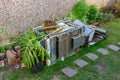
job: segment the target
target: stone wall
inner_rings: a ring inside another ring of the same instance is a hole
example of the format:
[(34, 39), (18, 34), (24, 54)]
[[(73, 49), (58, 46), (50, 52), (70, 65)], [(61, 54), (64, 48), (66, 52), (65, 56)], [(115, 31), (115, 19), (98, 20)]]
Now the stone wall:
[(57, 18), (58, 17), (62, 17), (68, 12), (71, 10), (73, 5), (75, 4), (76, 0), (0, 0), (0, 29), (1, 27), (3, 28), (11, 35), (16, 35), (29, 29), (39, 24), (43, 21), (49, 19)]
[[(39, 24), (45, 20), (57, 18), (62, 17), (71, 10), (73, 6), (77, 1), (78, 0), (0, 0), (0, 29), (2, 28), (8, 32), (9, 36), (10, 37), (14, 35), (18, 35), (20, 33), (24, 32), (33, 27)], [(94, 3), (98, 5), (99, 7), (108, 5), (106, 6), (112, 5), (114, 4), (114, 0), (85, 0), (89, 3), (87, 4), (92, 4)]]
[(113, 6), (113, 5), (117, 2), (115, 1), (120, 2), (120, 0), (86, 0), (88, 4), (95, 4), (99, 7), (101, 8), (102, 7), (108, 7), (108, 8)]
[[(90, 4), (95, 4), (99, 7), (111, 7), (113, 4), (114, 6), (115, 0), (87, 0), (87, 3)], [(118, 1), (119, 1), (120, 0), (118, 0)]]

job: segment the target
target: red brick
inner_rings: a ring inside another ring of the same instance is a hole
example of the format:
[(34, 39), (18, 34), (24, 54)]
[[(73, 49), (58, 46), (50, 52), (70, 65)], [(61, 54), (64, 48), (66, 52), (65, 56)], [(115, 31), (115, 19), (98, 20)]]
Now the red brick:
[(5, 64), (4, 60), (1, 60), (0, 63), (0, 67), (3, 67)]
[(16, 57), (15, 52), (11, 51), (12, 50), (7, 50), (6, 55), (8, 62), (9, 65), (15, 65), (16, 63)]

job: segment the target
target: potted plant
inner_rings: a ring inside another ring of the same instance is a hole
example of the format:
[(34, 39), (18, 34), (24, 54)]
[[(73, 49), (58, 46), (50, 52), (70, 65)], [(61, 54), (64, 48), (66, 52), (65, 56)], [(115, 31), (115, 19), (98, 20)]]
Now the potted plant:
[(44, 62), (45, 58), (49, 58), (49, 57), (44, 48), (41, 46), (40, 41), (37, 40), (37, 37), (31, 29), (29, 32), (25, 33), (18, 38), (17, 37), (17, 42), (21, 47), (21, 51), (22, 53), (21, 54), (22, 60), (26, 68), (30, 69), (31, 67), (32, 72), (36, 72), (42, 70), (44, 65)]

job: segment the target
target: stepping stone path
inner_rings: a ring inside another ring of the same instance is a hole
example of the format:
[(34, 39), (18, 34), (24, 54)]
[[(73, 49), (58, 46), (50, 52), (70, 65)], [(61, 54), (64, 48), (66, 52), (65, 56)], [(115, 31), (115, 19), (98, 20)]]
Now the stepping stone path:
[(118, 45), (120, 45), (120, 42), (118, 42)]
[(92, 53), (88, 53), (84, 56), (86, 56), (90, 59), (94, 61), (99, 58), (98, 57), (98, 56)]
[(61, 80), (56, 76), (54, 76), (52, 80)]
[(102, 61), (94, 66), (98, 67), (97, 68), (101, 73), (105, 72), (106, 68), (106, 63), (103, 61)]
[(103, 48), (99, 48), (97, 51), (102, 54), (105, 55), (109, 54), (109, 51)]
[(70, 78), (76, 75), (77, 73), (77, 71), (69, 67), (66, 67), (62, 69), (62, 73), (66, 75), (66, 76)]
[(76, 62), (76, 65), (82, 68), (87, 65), (89, 64), (85, 61), (81, 59), (76, 59), (75, 64)]
[(119, 51), (120, 49), (120, 47), (119, 47), (115, 45), (112, 44), (107, 47), (115, 51)]
[(3, 72), (0, 72), (0, 80), (2, 80), (3, 74)]

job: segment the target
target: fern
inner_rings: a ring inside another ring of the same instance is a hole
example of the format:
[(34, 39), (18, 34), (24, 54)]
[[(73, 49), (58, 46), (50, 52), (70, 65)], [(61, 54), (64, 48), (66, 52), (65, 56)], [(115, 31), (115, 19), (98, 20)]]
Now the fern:
[(24, 34), (20, 36), (22, 37), (17, 38), (17, 43), (21, 46), (22, 50), (22, 58), (23, 62), (27, 68), (30, 68), (34, 65), (39, 63), (39, 58), (40, 56), (43, 61), (45, 57), (45, 55), (47, 55), (46, 51), (45, 50), (40, 44), (40, 43), (37, 39), (37, 37), (33, 32), (31, 29), (28, 33), (24, 33)]

